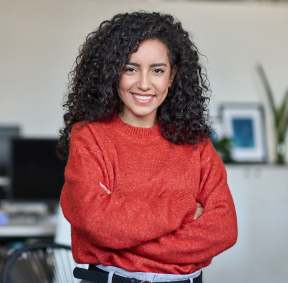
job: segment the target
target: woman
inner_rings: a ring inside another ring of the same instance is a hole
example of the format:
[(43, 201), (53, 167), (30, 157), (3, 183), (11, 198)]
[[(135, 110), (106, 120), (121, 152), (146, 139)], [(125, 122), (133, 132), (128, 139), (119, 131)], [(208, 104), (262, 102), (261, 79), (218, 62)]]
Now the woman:
[(204, 94), (208, 89), (202, 74), (197, 49), (190, 39), (188, 34), (172, 16), (156, 13), (137, 12), (116, 15), (109, 21), (103, 22), (97, 30), (89, 34), (77, 57), (70, 84), (64, 119), (65, 124), (58, 148), (69, 154), (65, 175), (65, 183), (61, 197), (61, 204), (64, 215), (71, 224), (73, 257), (77, 263), (89, 263), (88, 277), (82, 277), (99, 283), (148, 281), (159, 282), (185, 281), (202, 282), (201, 269), (211, 263), (212, 258), (230, 247), (237, 241), (237, 227), (235, 209), (227, 183), (225, 168), (209, 140), (210, 129), (207, 120), (207, 99)]

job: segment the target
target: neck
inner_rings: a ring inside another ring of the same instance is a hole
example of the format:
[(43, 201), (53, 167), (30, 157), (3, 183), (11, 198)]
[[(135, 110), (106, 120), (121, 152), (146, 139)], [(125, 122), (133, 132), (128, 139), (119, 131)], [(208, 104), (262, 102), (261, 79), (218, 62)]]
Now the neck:
[(132, 117), (128, 115), (125, 115), (125, 113), (119, 113), (118, 115), (121, 120), (125, 123), (135, 127), (146, 128), (151, 128), (157, 124), (157, 119), (156, 115), (154, 116), (134, 116)]

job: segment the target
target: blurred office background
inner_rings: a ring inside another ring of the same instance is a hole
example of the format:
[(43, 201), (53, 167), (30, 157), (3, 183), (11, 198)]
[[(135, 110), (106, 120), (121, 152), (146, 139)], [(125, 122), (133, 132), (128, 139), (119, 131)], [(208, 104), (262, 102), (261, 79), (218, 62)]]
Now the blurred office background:
[[(288, 246), (286, 242), (288, 234), (288, 173), (287, 165), (274, 165), (276, 144), (273, 117), (262, 82), (256, 70), (256, 64), (261, 63), (272, 87), (276, 105), (280, 104), (288, 87), (288, 1), (144, 1), (44, 0), (40, 1), (32, 0), (0, 0), (0, 126), (20, 127), (22, 136), (26, 138), (57, 138), (59, 129), (62, 125), (62, 111), (61, 104), (66, 90), (67, 78), (77, 54), (79, 46), (83, 43), (88, 33), (97, 28), (102, 21), (110, 18), (116, 13), (136, 10), (159, 11), (175, 15), (190, 32), (199, 50), (203, 55), (202, 60), (206, 69), (211, 89), (210, 113), (217, 129), (219, 128), (219, 108), (223, 103), (244, 104), (262, 104), (264, 111), (264, 137), (267, 148), (266, 164), (247, 165), (227, 164), (228, 180), (235, 201), (239, 224), (239, 240), (235, 247), (215, 258), (210, 266), (204, 270), (204, 283), (215, 282), (235, 283), (239, 282), (286, 282), (288, 275)], [(58, 228), (58, 236), (61, 241), (69, 241), (69, 230)]]

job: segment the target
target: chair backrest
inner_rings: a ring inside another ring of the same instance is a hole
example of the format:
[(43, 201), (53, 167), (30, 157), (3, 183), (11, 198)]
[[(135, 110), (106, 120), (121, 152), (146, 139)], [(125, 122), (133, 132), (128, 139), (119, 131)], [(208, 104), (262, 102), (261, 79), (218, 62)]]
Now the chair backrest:
[(27, 245), (20, 249), (14, 251), (9, 257), (3, 267), (1, 277), (1, 283), (28, 283), (67, 283), (80, 282), (73, 277), (73, 270), (77, 265), (74, 261), (72, 255), (70, 246), (61, 245), (53, 243), (35, 243), (37, 244)]

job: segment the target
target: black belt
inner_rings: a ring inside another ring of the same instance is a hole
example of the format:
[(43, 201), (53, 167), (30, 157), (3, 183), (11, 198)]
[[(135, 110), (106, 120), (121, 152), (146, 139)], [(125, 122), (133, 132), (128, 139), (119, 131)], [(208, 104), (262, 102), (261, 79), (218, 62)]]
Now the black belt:
[[(109, 272), (107, 272), (103, 270), (98, 268), (94, 265), (89, 265), (89, 270), (76, 267), (74, 270), (73, 274), (75, 278), (89, 281), (99, 283), (106, 283), (108, 282), (108, 278)], [(133, 283), (150, 282), (147, 280), (142, 280), (131, 278), (124, 277), (114, 274), (113, 273), (112, 283)], [(178, 281), (158, 282), (153, 282), (156, 283), (190, 283), (189, 279), (185, 280)], [(193, 278), (193, 283), (202, 283), (202, 271), (199, 276), (195, 278)]]

